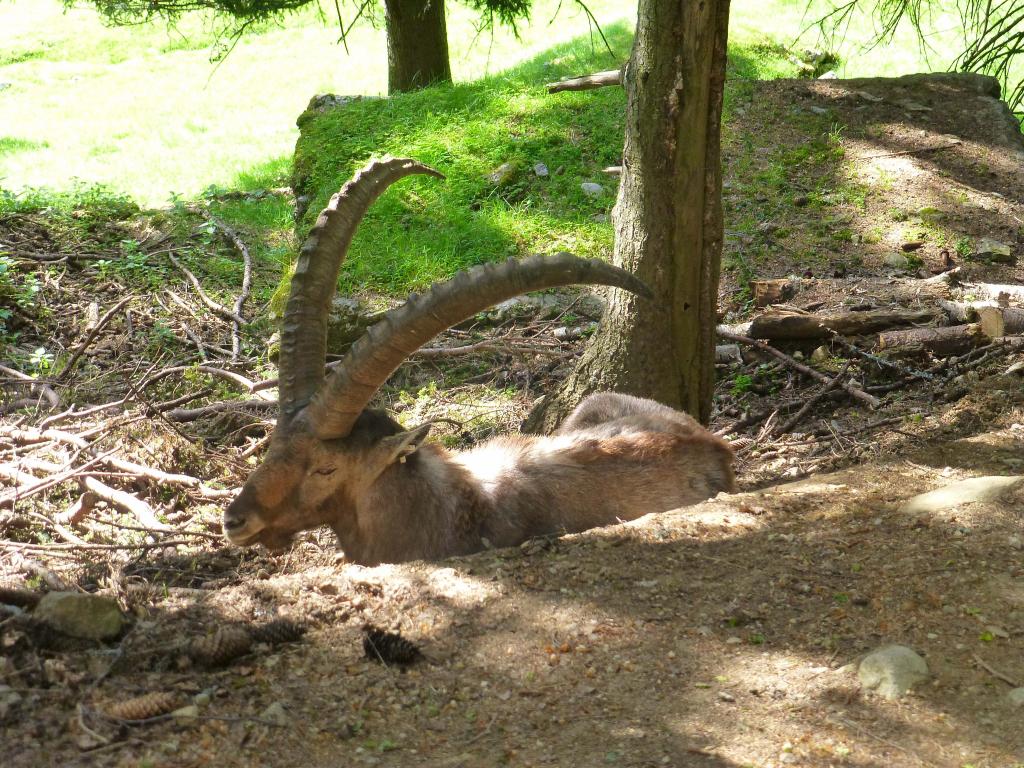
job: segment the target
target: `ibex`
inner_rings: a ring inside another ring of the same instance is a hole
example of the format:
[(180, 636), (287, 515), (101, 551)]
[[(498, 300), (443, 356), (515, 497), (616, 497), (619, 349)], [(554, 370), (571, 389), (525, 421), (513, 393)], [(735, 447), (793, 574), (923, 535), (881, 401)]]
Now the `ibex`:
[(267, 455), (224, 514), (224, 531), (232, 543), (282, 549), (295, 533), (324, 525), (332, 528), (347, 559), (365, 565), (435, 558), (518, 544), (534, 536), (572, 532), (691, 504), (734, 488), (731, 448), (688, 416), (652, 401), (610, 393), (595, 394), (584, 401), (553, 436), (502, 436), (461, 454), (425, 442), (430, 424), (406, 430), (383, 412), (367, 408), (374, 394), (405, 359), (437, 334), (493, 305), (525, 292), (575, 283), (603, 284), (650, 296), (649, 289), (631, 274), (598, 260), (582, 260), (566, 254), (475, 267), (408, 300), (367, 331), (325, 380), (327, 312), (352, 235), (370, 205), (392, 183), (411, 174), (442, 175), (416, 161), (386, 157), (365, 167), (332, 198), (301, 249), (284, 318), (280, 348), (280, 412)]

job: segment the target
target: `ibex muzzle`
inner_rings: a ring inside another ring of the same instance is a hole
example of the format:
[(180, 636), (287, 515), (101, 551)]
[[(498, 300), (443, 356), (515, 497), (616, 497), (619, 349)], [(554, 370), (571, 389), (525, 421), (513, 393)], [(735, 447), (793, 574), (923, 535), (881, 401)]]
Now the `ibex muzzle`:
[(607, 263), (560, 254), (476, 267), (409, 299), (365, 334), (328, 378), (324, 380), (328, 310), (352, 234), (371, 203), (392, 183), (413, 173), (441, 175), (416, 161), (388, 157), (368, 164), (332, 198), (301, 249), (284, 318), (280, 356), (280, 415), (264, 463), (254, 471), (224, 515), (224, 533), (235, 544), (283, 548), (297, 532), (325, 525), (333, 529), (348, 560), (365, 564), (435, 558), (518, 544), (533, 536), (571, 532), (692, 504), (734, 487), (731, 449), (690, 417), (652, 401), (611, 393), (594, 394), (580, 405), (556, 434), (547, 437), (511, 436), (497, 438), (462, 454), (424, 443), (430, 425), (407, 430), (383, 412), (366, 408), (378, 389), (407, 357), (442, 331), (495, 304), (525, 292), (576, 283), (605, 284), (650, 297), (648, 288), (632, 275)]

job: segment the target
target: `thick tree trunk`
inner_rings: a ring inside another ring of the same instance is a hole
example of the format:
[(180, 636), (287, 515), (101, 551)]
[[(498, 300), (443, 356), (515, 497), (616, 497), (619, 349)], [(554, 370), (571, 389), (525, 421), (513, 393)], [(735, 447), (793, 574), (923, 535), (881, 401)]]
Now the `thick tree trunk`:
[(617, 290), (612, 293), (604, 320), (575, 369), (557, 392), (536, 408), (523, 428), (533, 431), (551, 431), (584, 396), (597, 390), (614, 390), (645, 396), (684, 410), (706, 423), (709, 418), (713, 388), (718, 279), (723, 231), (721, 203), (720, 121), (725, 72), (729, 0), (641, 0), (632, 54), (623, 74), (627, 101), (623, 172), (613, 218), (616, 234), (613, 262), (644, 279), (655, 291), (655, 301), (648, 302)]
[(385, 0), (389, 75), (389, 93), (415, 90), (435, 82), (451, 80), (444, 5), (443, 0)]

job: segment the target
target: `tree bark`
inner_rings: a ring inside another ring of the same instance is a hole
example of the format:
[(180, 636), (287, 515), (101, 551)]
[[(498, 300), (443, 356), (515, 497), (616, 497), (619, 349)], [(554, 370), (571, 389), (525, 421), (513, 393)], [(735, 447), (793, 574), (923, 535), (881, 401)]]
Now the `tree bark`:
[(539, 405), (523, 427), (530, 431), (551, 431), (585, 395), (598, 390), (620, 391), (649, 397), (688, 412), (706, 423), (709, 419), (714, 382), (715, 336), (718, 280), (723, 233), (721, 199), (720, 124), (725, 71), (729, 0), (641, 0), (633, 49), (623, 77), (627, 99), (622, 179), (613, 215), (616, 238), (612, 262), (636, 274), (653, 288), (655, 300), (649, 303), (620, 291), (612, 291), (604, 320), (577, 365), (558, 392)]
[(845, 336), (856, 336), (886, 330), (893, 327), (935, 321), (939, 314), (932, 310), (917, 310), (893, 308), (864, 311), (852, 311), (828, 315), (800, 314), (781, 312), (769, 312), (755, 317), (751, 322), (749, 336), (756, 338), (774, 340), (792, 340), (828, 338), (835, 333)]
[(435, 82), (451, 80), (444, 5), (443, 0), (385, 0), (389, 80), (389, 93), (416, 90)]

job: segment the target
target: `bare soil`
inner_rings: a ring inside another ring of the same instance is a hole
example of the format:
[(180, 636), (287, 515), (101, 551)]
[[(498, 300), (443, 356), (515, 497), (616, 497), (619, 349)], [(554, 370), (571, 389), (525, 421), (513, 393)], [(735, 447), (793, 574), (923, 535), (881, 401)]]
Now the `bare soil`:
[[(442, 562), (363, 568), (344, 563), (326, 533), (309, 534), (281, 557), (229, 547), (216, 534), (223, 501), (133, 477), (104, 475), (157, 507), (175, 533), (130, 532), (131, 519), (101, 503), (75, 530), (79, 536), (125, 548), (106, 551), (70, 546), (38, 519), (51, 520), (79, 496), (73, 484), (1, 512), (0, 576), (4, 585), (34, 589), (48, 581), (115, 595), (132, 619), (127, 634), (112, 644), (74, 649), (49, 645), (0, 615), (0, 706), (4, 765), (192, 766), (197, 765), (594, 766), (1024, 766), (1021, 714), (1006, 694), (1024, 683), (1024, 486), (994, 500), (915, 514), (903, 508), (912, 496), (972, 476), (1024, 474), (1024, 378), (1003, 373), (1021, 352), (942, 366), (935, 359), (899, 363), (905, 369), (935, 369), (937, 379), (893, 389), (874, 413), (845, 399), (825, 400), (785, 435), (765, 429), (821, 388), (756, 355), (721, 370), (714, 428), (724, 430), (753, 413), (779, 412), (735, 432), (742, 493), (618, 526)], [(938, 259), (964, 263), (957, 241), (990, 237), (1019, 247), (1024, 216), (1024, 155), (993, 100), (970, 87), (933, 81), (767, 82), (755, 85), (742, 105), (727, 146), (727, 266), (721, 297), (730, 322), (750, 318), (746, 278), (798, 276), (795, 307), (822, 309), (929, 303), (915, 288)], [(134, 305), (134, 327), (112, 322), (62, 395), (70, 402), (101, 404), (128, 395), (124, 407), (56, 425), (83, 434), (92, 422), (104, 443), (140, 463), (234, 486), (243, 478), (267, 429), (263, 417), (230, 415), (186, 424), (166, 421), (162, 404), (190, 391), (215, 400), (226, 386), (204, 378), (130, 389), (151, 367), (177, 363), (190, 343), (173, 316)], [(447, 438), (467, 442), (517, 420), (572, 362), (573, 346), (560, 356), (488, 356), (474, 378), (520, 389), (520, 396), (482, 429), (455, 429)], [(890, 642), (911, 646), (927, 660), (932, 678), (898, 702), (862, 690), (854, 667), (863, 654)], [(258, 625), (278, 616), (309, 628), (297, 643), (258, 644), (248, 653), (209, 669), (189, 658), (188, 643), (221, 627)], [(115, 302), (119, 287), (72, 263), (62, 282), (41, 287), (54, 312), (38, 321), (72, 349), (82, 338), (69, 310), (92, 292)], [(366, 658), (362, 640), (367, 624), (401, 632), (424, 656), (409, 667)], [(187, 711), (127, 724), (104, 716), (116, 702), (158, 691)], [(28, 250), (59, 250), (43, 222), (0, 222), (0, 234)], [(26, 455), (72, 461), (60, 444), (22, 445), (0, 433), (4, 462)], [(150, 349), (130, 345), (139, 323), (170, 327), (178, 341)], [(1024, 283), (1021, 263), (971, 265), (987, 282)], [(903, 372), (860, 361), (856, 381), (869, 388), (902, 380)], [(883, 261), (909, 240), (923, 240), (920, 264), (895, 269)], [(229, 324), (213, 319), (205, 328), (183, 316), (212, 348), (228, 346)], [(48, 415), (21, 409), (0, 417), (1, 429), (39, 426)], [(439, 372), (427, 361), (404, 370), (398, 388), (431, 382)], [(440, 389), (437, 401), (456, 402), (453, 390)], [(809, 356), (814, 345), (785, 348)], [(259, 363), (241, 371), (258, 379)]]

